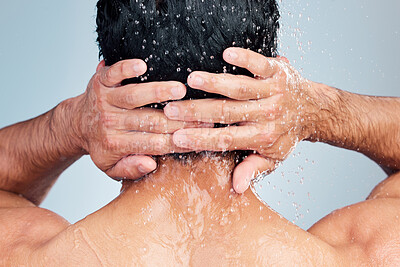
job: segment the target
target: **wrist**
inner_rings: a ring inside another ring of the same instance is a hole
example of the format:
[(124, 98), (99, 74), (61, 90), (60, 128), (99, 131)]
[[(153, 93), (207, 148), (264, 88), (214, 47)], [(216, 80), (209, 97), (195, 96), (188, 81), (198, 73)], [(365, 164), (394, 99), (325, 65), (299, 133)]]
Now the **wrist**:
[(308, 95), (309, 101), (308, 100), (309, 106), (306, 115), (306, 130), (304, 136), (304, 140), (315, 142), (319, 141), (328, 142), (332, 140), (334, 135), (338, 132), (338, 127), (343, 116), (341, 106), (342, 106), (340, 92), (338, 89), (320, 83), (310, 82)]
[(66, 155), (75, 157), (75, 155), (79, 157), (87, 153), (83, 148), (83, 144), (81, 131), (80, 114), (80, 104), (82, 96), (78, 96), (63, 101), (54, 109), (50, 124), (54, 126), (53, 130), (62, 146)]

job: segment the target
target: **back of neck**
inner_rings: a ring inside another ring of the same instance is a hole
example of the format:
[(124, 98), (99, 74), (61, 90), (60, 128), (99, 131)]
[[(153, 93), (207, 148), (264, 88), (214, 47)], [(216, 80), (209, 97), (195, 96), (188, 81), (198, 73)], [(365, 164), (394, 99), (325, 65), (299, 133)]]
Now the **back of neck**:
[(229, 199), (231, 199), (236, 195), (232, 187), (232, 172), (236, 164), (237, 157), (235, 152), (223, 153), (216, 153), (204, 152), (202, 153), (195, 153), (179, 156), (164, 156), (159, 159), (157, 170), (140, 181), (132, 183), (127, 182), (124, 184), (123, 191), (135, 191), (141, 194), (154, 194), (158, 198), (168, 202), (177, 209), (186, 209), (191, 207), (199, 212), (199, 208), (205, 208), (210, 204), (222, 206), (228, 206)]

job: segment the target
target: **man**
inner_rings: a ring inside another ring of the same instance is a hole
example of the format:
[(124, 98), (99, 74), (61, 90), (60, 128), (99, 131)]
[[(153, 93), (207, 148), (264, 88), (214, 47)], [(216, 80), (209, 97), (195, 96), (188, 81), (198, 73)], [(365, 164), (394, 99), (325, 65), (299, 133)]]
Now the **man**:
[[(336, 212), (315, 225), (308, 233), (296, 227), (265, 206), (250, 192), (239, 195), (233, 193), (230, 176), (236, 162), (235, 153), (217, 154), (191, 154), (179, 160), (172, 156), (159, 157), (159, 169), (142, 181), (134, 183), (125, 182), (121, 195), (107, 206), (74, 225), (70, 225), (57, 216), (35, 206), (17, 195), (5, 192), (1, 193), (2, 207), (1, 217), (4, 264), (19, 265), (28, 263), (32, 265), (140, 265), (205, 265), (209, 263), (224, 265), (364, 265), (372, 264), (395, 265), (399, 251), (398, 216), (398, 190), (396, 185), (398, 176), (394, 176), (372, 193), (371, 198), (376, 198)], [(254, 101), (262, 99), (257, 105), (263, 112), (264, 116), (256, 117), (255, 122), (261, 124), (267, 110), (268, 118), (279, 119), (281, 110), (275, 104), (285, 96), (261, 97), (271, 94), (267, 86), (256, 87), (261, 78), (277, 77), (283, 71), (282, 66), (289, 66), (280, 60), (269, 59), (253, 52), (236, 48), (225, 50), (224, 59), (228, 62), (257, 74), (258, 79), (240, 76), (228, 78), (242, 81), (251, 86), (239, 91)], [(106, 5), (104, 1), (99, 6), (99, 12), (106, 10), (107, 17), (111, 22), (120, 20), (119, 13), (111, 13), (128, 7), (122, 2), (113, 1)], [(290, 132), (308, 138), (316, 131), (322, 131), (325, 124), (315, 120), (312, 128), (302, 127), (302, 118), (296, 121), (300, 124), (290, 128), (300, 128)], [(219, 119), (219, 123), (243, 120), (260, 112), (256, 108), (250, 112), (250, 102), (243, 103), (244, 117), (236, 115), (233, 106), (228, 119)], [(108, 77), (102, 82), (117, 84), (133, 76), (131, 72), (115, 71), (112, 66)], [(326, 91), (318, 91), (318, 86), (312, 83), (308, 89), (314, 100), (324, 101), (333, 89), (326, 87)], [(261, 133), (259, 142), (273, 151), (270, 135)], [(52, 128), (58, 138), (62, 140), (66, 137), (62, 124)], [(276, 91), (286, 87), (286, 79), (279, 77), (271, 80), (276, 82)], [(171, 7), (167, 0), (164, 6), (147, 7), (143, 18), (160, 8)], [(194, 82), (196, 75), (205, 75), (202, 80), (207, 82), (205, 73), (193, 73), (188, 80), (189, 86), (197, 87)], [(236, 136), (222, 139), (222, 149), (226, 150)], [(102, 100), (117, 100), (115, 105), (120, 106), (124, 98), (113, 95)], [(304, 106), (303, 111), (308, 115), (304, 118), (315, 118), (309, 106)], [(118, 118), (114, 116), (108, 119), (105, 127), (112, 127)], [(237, 142), (234, 148), (246, 150), (249, 146)], [(214, 111), (204, 113), (207, 121), (214, 118)], [(216, 87), (214, 93), (227, 93), (221, 85)], [(189, 144), (179, 137), (174, 139), (178, 145)], [(389, 166), (397, 166), (396, 157), (391, 157)], [(130, 7), (142, 7), (143, 3), (132, 2)], [(287, 151), (277, 149), (277, 155), (284, 156)], [(203, 20), (197, 14), (188, 20)], [(214, 7), (223, 14), (224, 5)], [(284, 107), (289, 112), (291, 107), (289, 100)], [(340, 115), (336, 110), (331, 109), (333, 117)], [(239, 98), (246, 98), (238, 93), (230, 95)], [(381, 215), (379, 219), (373, 216), (378, 210)], [(212, 130), (207, 131), (226, 131), (225, 128)], [(167, 107), (165, 112), (174, 118)], [(248, 1), (242, 5), (253, 3), (265, 3)], [(332, 134), (334, 129), (324, 128)], [(189, 9), (183, 2), (181, 8)], [(280, 132), (270, 127), (270, 132)], [(186, 105), (184, 101), (174, 105)], [(75, 100), (77, 105), (85, 102)], [(229, 104), (239, 103), (226, 100)], [(322, 136), (324, 132), (316, 132)]]

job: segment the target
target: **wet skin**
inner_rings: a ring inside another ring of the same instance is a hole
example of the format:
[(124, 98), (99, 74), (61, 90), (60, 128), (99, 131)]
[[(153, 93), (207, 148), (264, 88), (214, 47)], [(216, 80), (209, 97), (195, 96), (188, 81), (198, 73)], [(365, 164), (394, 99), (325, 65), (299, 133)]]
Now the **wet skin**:
[(398, 217), (400, 213), (400, 175), (391, 177), (375, 189), (367, 201), (336, 211), (319, 222), (307, 232), (295, 226), (258, 200), (251, 190), (240, 196), (232, 191), (231, 176), (234, 165), (234, 157), (229, 155), (199, 156), (188, 161), (178, 161), (170, 157), (160, 159), (158, 170), (140, 182), (125, 182), (121, 194), (108, 205), (74, 225), (70, 225), (58, 215), (35, 206), (19, 196), (4, 192), (0, 194), (1, 216), (0, 245), (3, 254), (9, 257), (0, 259), (0, 265), (67, 266), (205, 266), (210, 263), (216, 266), (293, 265), (343, 266), (350, 265), (395, 265), (400, 251), (400, 230)]

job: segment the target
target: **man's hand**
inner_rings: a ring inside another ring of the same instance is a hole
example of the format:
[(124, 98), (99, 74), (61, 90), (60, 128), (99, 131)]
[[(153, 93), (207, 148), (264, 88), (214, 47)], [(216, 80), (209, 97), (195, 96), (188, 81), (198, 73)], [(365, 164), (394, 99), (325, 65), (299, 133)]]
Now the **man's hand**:
[(148, 104), (164, 102), (183, 98), (186, 93), (186, 87), (180, 82), (162, 82), (131, 84), (124, 86), (120, 85), (123, 80), (142, 75), (146, 72), (146, 64), (141, 60), (132, 59), (119, 62), (110, 67), (105, 67), (104, 60), (98, 65), (97, 72), (91, 80), (85, 93), (79, 97), (78, 115), (76, 120), (81, 146), (91, 157), (94, 163), (109, 176), (115, 179), (136, 179), (156, 169), (156, 162), (150, 157), (144, 155), (160, 155), (177, 152), (185, 152), (189, 150), (179, 148), (174, 145), (171, 134), (179, 129), (194, 127), (202, 124), (190, 122), (171, 121), (164, 115), (163, 111), (149, 108), (139, 108)]
[(248, 70), (254, 74), (255, 78), (225, 74), (212, 74), (204, 72), (193, 72), (188, 79), (189, 87), (226, 96), (230, 99), (200, 100), (186, 101), (169, 103), (163, 110), (169, 119), (182, 121), (230, 124), (228, 128), (206, 129), (185, 129), (175, 132), (173, 138), (175, 144), (180, 147), (200, 151), (204, 150), (213, 151), (244, 150), (256, 151), (259, 153), (248, 156), (235, 170), (233, 176), (233, 184), (236, 192), (241, 193), (248, 189), (251, 179), (258, 173), (275, 169), (276, 164), (287, 157), (299, 141), (308, 138), (313, 127), (312, 119), (316, 110), (313, 98), (311, 83), (305, 79), (289, 65), (285, 58), (267, 58), (257, 53), (239, 48), (229, 48), (224, 53), (224, 58), (226, 62)]

